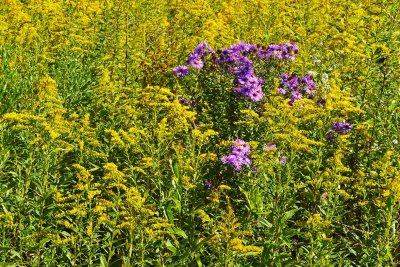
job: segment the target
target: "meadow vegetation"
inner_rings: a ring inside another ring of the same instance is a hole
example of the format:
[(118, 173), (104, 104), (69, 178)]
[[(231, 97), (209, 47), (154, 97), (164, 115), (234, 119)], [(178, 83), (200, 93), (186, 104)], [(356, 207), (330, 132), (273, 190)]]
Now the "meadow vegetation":
[(0, 266), (336, 266), (400, 266), (400, 157), (400, 3), (394, 0), (42, 0), (0, 0)]

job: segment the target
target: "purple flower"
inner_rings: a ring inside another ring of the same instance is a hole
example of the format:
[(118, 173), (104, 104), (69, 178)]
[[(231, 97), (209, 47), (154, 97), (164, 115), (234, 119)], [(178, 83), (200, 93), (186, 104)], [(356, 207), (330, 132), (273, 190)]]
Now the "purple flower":
[(207, 53), (211, 53), (214, 54), (215, 52), (208, 44), (205, 40), (204, 42), (200, 44), (195, 48), (194, 53), (195, 54), (199, 55), (199, 56), (203, 57), (207, 55)]
[(188, 70), (187, 66), (182, 65), (177, 67), (171, 72), (174, 74), (180, 77), (185, 76), (189, 74), (189, 70)]
[(282, 95), (285, 95), (286, 94), (286, 90), (282, 88), (278, 88), (278, 93)]
[(299, 92), (301, 91), (292, 91), (292, 95), (295, 100), (297, 100), (302, 99), (303, 95)]
[(205, 182), (204, 180), (204, 188), (209, 190), (210, 189), (212, 188), (212, 182), (210, 180), (206, 180)]
[(185, 98), (184, 97), (180, 97), (179, 99), (179, 103), (185, 105), (187, 104), (187, 102)]
[(312, 95), (314, 95), (316, 92), (315, 88), (309, 86), (305, 86), (305, 90), (307, 94)]
[(286, 156), (282, 156), (280, 160), (280, 162), (283, 166), (284, 165), (287, 163), (287, 157)]
[(261, 89), (257, 89), (257, 90), (252, 91), (249, 95), (250, 100), (254, 102), (258, 102), (262, 100), (263, 96), (264, 96), (262, 91)]
[(270, 151), (276, 148), (276, 144), (275, 144), (271, 143), (273, 144), (264, 145), (264, 150), (269, 151)]
[(192, 66), (192, 67), (196, 69), (200, 69), (203, 68), (204, 64), (202, 60), (198, 54), (191, 54), (188, 61), (187, 60), (187, 64)]
[(339, 122), (334, 122), (331, 129), (332, 130), (339, 133), (340, 134), (348, 134), (353, 128), (353, 126), (349, 123), (343, 122), (345, 123)]
[(233, 167), (235, 171), (240, 171), (243, 165), (248, 166), (250, 166), (251, 162), (250, 158), (249, 157), (250, 149), (250, 145), (248, 144), (244, 141), (240, 139), (233, 140), (232, 151), (228, 156), (221, 157), (221, 161), (222, 163), (231, 165)]
[(191, 100), (189, 101), (184, 98), (185, 97), (180, 97), (179, 99), (179, 103), (183, 105), (194, 105), (192, 106), (196, 105), (196, 100)]
[(233, 145), (232, 146), (233, 151), (237, 151), (248, 154), (250, 151), (250, 145), (244, 141), (240, 139), (237, 139), (233, 141)]
[[(204, 68), (207, 58), (211, 58), (216, 65), (236, 76), (235, 82), (236, 84), (233, 89), (236, 93), (237, 98), (241, 94), (254, 102), (261, 101), (264, 96), (261, 85), (264, 81), (257, 77), (253, 68), (254, 62), (247, 57), (253, 55), (263, 58), (273, 57), (285, 60), (287, 59), (294, 60), (295, 55), (298, 51), (298, 46), (293, 43), (272, 44), (267, 47), (256, 44), (252, 44), (241, 42), (224, 49), (216, 55), (215, 51), (205, 42), (198, 45), (190, 55), (184, 66), (178, 66), (172, 73), (180, 77), (190, 74), (189, 73), (188, 65), (198, 70)], [(300, 81), (298, 77), (294, 77), (287, 75), (282, 76), (283, 81), (278, 92), (283, 95), (287, 95), (287, 89), (298, 92), (294, 94), (294, 100), (299, 99), (306, 93), (309, 95), (314, 95), (316, 86), (313, 82), (310, 76), (305, 77), (303, 82), (308, 87), (304, 89), (302, 85), (302, 91), (298, 89)], [(211, 57), (207, 57), (210, 53)]]
[(307, 73), (304, 77), (299, 77), (295, 73), (289, 74), (282, 74), (281, 77), (282, 81), (277, 91), (282, 95), (287, 97), (291, 97), (291, 100), (287, 103), (292, 106), (295, 101), (301, 99), (306, 96), (310, 99), (313, 99), (316, 92), (317, 85), (312, 79), (311, 74)]

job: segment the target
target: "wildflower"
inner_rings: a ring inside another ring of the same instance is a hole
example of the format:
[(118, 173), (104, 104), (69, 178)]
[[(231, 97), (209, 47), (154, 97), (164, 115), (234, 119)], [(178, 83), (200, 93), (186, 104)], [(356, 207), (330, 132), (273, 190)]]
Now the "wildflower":
[(252, 91), (252, 92), (249, 96), (250, 100), (254, 102), (259, 102), (263, 97), (264, 96), (262, 90), (260, 89), (259, 89)]
[(241, 154), (245, 154), (248, 155), (250, 151), (250, 145), (248, 144), (244, 141), (240, 139), (236, 139), (233, 144), (232, 147), (233, 151), (237, 151), (241, 153)]
[(264, 145), (264, 150), (269, 151), (270, 151), (276, 148), (276, 144), (270, 143), (272, 144)]
[(280, 160), (280, 162), (283, 166), (284, 165), (287, 163), (287, 157), (286, 156), (282, 156)]
[(311, 73), (307, 73), (304, 77), (299, 77), (293, 73), (291, 74), (282, 74), (281, 77), (282, 81), (278, 89), (278, 93), (284, 96), (288, 96), (289, 91), (291, 99), (287, 104), (292, 105), (295, 101), (301, 99), (305, 96), (311, 99), (313, 99), (316, 92), (317, 85), (312, 78)]
[(250, 149), (250, 145), (248, 144), (244, 141), (240, 139), (236, 139), (233, 143), (232, 148), (232, 152), (227, 156), (222, 157), (221, 160), (222, 163), (231, 165), (234, 169), (236, 171), (240, 171), (243, 165), (248, 166), (252, 163), (249, 157)]
[(215, 52), (208, 44), (205, 40), (204, 42), (198, 45), (195, 49), (193, 53), (199, 55), (201, 57), (203, 57), (207, 55), (207, 53), (209, 53), (214, 54)]
[(172, 72), (172, 74), (174, 74), (180, 77), (181, 77), (185, 76), (189, 74), (189, 70), (188, 70), (187, 66), (185, 66), (181, 65), (183, 66), (179, 66), (175, 68)]
[(180, 97), (182, 98), (179, 98), (179, 103), (185, 105), (187, 102), (185, 98), (184, 97)]
[(292, 95), (295, 100), (302, 99), (303, 96), (300, 92), (300, 91), (295, 90), (297, 91), (292, 91)]
[(286, 90), (282, 88), (278, 88), (278, 93), (281, 95), (285, 95), (286, 94)]
[(196, 100), (191, 100), (189, 101), (184, 98), (185, 97), (180, 97), (179, 99), (179, 103), (183, 105), (194, 105), (192, 106), (196, 105)]
[[(189, 65), (198, 70), (203, 68), (207, 55), (210, 54), (215, 64), (236, 76), (234, 90), (238, 96), (241, 94), (254, 102), (261, 101), (264, 96), (261, 85), (264, 81), (256, 76), (253, 68), (254, 62), (247, 57), (249, 55), (256, 55), (261, 58), (274, 57), (285, 60), (287, 59), (294, 60), (295, 55), (298, 51), (298, 46), (293, 43), (273, 44), (267, 47), (258, 45), (241, 42), (218, 51), (219, 57), (215, 52), (205, 41), (196, 47), (185, 64), (176, 68), (173, 73), (180, 77), (186, 75), (190, 72), (187, 67)], [(306, 78), (305, 82), (307, 85), (306, 92), (310, 95), (315, 94), (314, 85)], [(288, 86), (292, 91), (296, 91), (298, 79), (292, 79), (288, 82), (294, 84), (282, 84)], [(279, 93), (285, 96), (286, 92), (284, 87), (280, 87)], [(294, 98), (300, 99), (303, 93), (298, 92)]]
[(210, 180), (206, 180), (205, 182), (204, 180), (204, 188), (207, 189), (211, 189), (212, 187), (212, 182)]
[(332, 130), (341, 134), (347, 134), (352, 130), (353, 126), (349, 123), (343, 122), (345, 123), (338, 122), (334, 122), (332, 126)]
[(192, 66), (192, 67), (196, 69), (200, 69), (203, 68), (204, 64), (202, 60), (198, 54), (192, 53), (194, 54), (191, 54), (188, 61), (187, 60), (187, 64)]

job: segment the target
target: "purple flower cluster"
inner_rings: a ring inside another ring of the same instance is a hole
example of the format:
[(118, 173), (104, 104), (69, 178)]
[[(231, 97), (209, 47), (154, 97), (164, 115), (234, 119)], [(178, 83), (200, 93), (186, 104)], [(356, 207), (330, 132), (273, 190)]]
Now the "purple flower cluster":
[(334, 122), (332, 126), (331, 131), (338, 132), (336, 133), (343, 134), (348, 134), (353, 128), (352, 124), (345, 122)]
[(260, 101), (264, 95), (262, 89), (263, 80), (257, 77), (253, 68), (254, 63), (246, 56), (253, 54), (263, 59), (271, 57), (275, 57), (279, 59), (289, 59), (294, 60), (294, 56), (298, 51), (298, 47), (292, 43), (288, 43), (277, 45), (272, 45), (265, 47), (255, 44), (249, 44), (241, 42), (226, 49), (223, 49), (221, 55), (217, 58), (215, 62), (224, 68), (229, 70), (232, 74), (236, 76), (235, 83), (233, 90), (249, 98), (251, 101), (256, 102)]
[(335, 133), (337, 133), (343, 135), (348, 134), (353, 128), (353, 127), (350, 123), (342, 122), (334, 122), (332, 125), (331, 129), (328, 132), (326, 136), (328, 143), (333, 143), (335, 139)]
[(181, 77), (185, 76), (189, 74), (189, 70), (187, 66), (182, 65), (177, 67), (172, 71), (172, 74), (177, 75), (175, 76)]
[(276, 149), (277, 145), (276, 147), (276, 144), (272, 143), (268, 144), (265, 144), (263, 148), (265, 148), (263, 149), (267, 151), (271, 151), (275, 149)]
[(195, 50), (190, 55), (185, 65), (179, 66), (172, 71), (172, 73), (180, 77), (184, 76), (189, 74), (188, 66), (198, 70), (203, 68), (206, 55), (213, 54), (214, 63), (222, 68), (227, 70), (235, 76), (236, 76), (235, 82), (234, 91), (250, 99), (251, 101), (256, 102), (260, 101), (264, 95), (262, 89), (263, 80), (257, 77), (253, 68), (254, 63), (246, 56), (253, 55), (262, 59), (271, 58), (276, 58), (282, 60), (295, 60), (295, 55), (298, 51), (298, 46), (293, 43), (273, 44), (267, 46), (263, 46), (256, 44), (250, 44), (242, 42), (223, 49), (217, 57), (214, 50), (205, 41), (197, 46)]
[(185, 76), (189, 74), (189, 70), (187, 66), (190, 66), (197, 70), (202, 69), (204, 66), (204, 61), (205, 57), (209, 54), (213, 54), (216, 52), (206, 43), (208, 42), (204, 42), (200, 44), (196, 47), (196, 48), (189, 56), (189, 58), (185, 64), (186, 65), (179, 66), (175, 68), (171, 73), (180, 77)]
[(221, 55), (214, 61), (223, 68), (228, 70), (237, 77), (235, 80), (235, 85), (233, 89), (236, 92), (248, 97), (251, 101), (256, 102), (260, 101), (264, 96), (261, 85), (263, 82), (263, 80), (257, 77), (253, 68), (254, 63), (245, 55), (257, 53), (257, 45), (244, 43), (241, 42), (226, 49), (223, 49)]
[(282, 81), (278, 89), (279, 94), (286, 96), (291, 98), (288, 104), (292, 105), (295, 101), (303, 98), (303, 96), (308, 96), (309, 98), (313, 98), (316, 91), (317, 85), (313, 80), (310, 73), (308, 73), (303, 77), (299, 77), (295, 73), (291, 74), (281, 74)]
[(204, 180), (204, 188), (209, 190), (210, 189), (212, 188), (212, 182), (210, 180), (206, 180), (205, 182)]
[(179, 99), (179, 103), (183, 105), (196, 105), (196, 101), (194, 100), (189, 100), (189, 101), (184, 98), (185, 97), (180, 97)]
[(223, 164), (227, 164), (231, 165), (234, 169), (236, 171), (240, 171), (243, 165), (248, 166), (252, 163), (249, 157), (250, 151), (250, 145), (248, 144), (244, 141), (240, 139), (236, 139), (233, 144), (232, 147), (232, 152), (227, 156), (222, 157), (221, 160)]

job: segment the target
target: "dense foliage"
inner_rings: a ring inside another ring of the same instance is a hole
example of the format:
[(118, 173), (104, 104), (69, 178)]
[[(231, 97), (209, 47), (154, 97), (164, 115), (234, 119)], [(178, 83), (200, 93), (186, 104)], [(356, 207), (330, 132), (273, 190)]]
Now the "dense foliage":
[(400, 266), (399, 211), (400, 205), (400, 2), (393, 0), (251, 0), (247, 1), (225, 0), (1, 0), (0, 6), (0, 265), (11, 266)]

